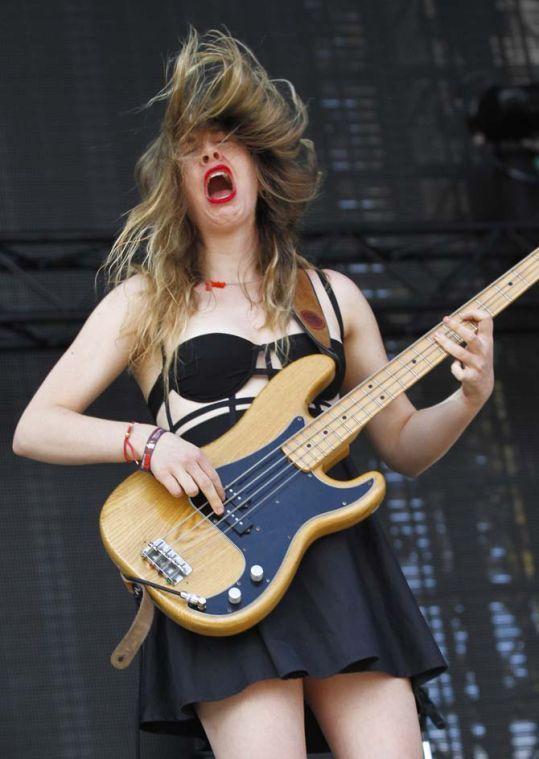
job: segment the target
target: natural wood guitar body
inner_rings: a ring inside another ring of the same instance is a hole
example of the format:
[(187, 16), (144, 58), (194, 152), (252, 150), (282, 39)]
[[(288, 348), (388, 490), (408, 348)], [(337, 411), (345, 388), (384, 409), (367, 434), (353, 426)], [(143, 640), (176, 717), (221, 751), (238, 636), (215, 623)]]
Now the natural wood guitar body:
[[(257, 623), (272, 610), (285, 593), (308, 546), (316, 539), (359, 522), (376, 510), (386, 492), (382, 474), (373, 471), (349, 481), (336, 481), (324, 472), (348, 454), (349, 444), (372, 418), (448, 356), (433, 337), (437, 329), (459, 344), (463, 338), (442, 323), (436, 326), (313, 420), (307, 406), (333, 379), (335, 368), (333, 359), (321, 354), (308, 355), (286, 366), (269, 382), (235, 426), (203, 449), (217, 470), (227, 494), (227, 515), (217, 518), (203, 499), (174, 498), (150, 473), (134, 472), (110, 494), (101, 511), (100, 528), (106, 550), (126, 578), (159, 584), (158, 567), (166, 576), (158, 588), (147, 585), (153, 600), (172, 620), (194, 631), (215, 636), (239, 633)], [(453, 318), (464, 322), (467, 309), (475, 307), (494, 317), (539, 280), (539, 247), (454, 313)], [(145, 559), (140, 555), (143, 549), (151, 554)], [(173, 585), (163, 584), (168, 576)]]
[[(333, 450), (307, 475), (298, 470), (286, 458), (287, 468), (280, 477), (284, 483), (279, 490), (279, 504), (268, 499), (257, 508), (250, 505), (252, 528), (248, 534), (240, 535), (222, 531), (194, 507), (186, 496), (174, 497), (151, 474), (136, 471), (119, 484), (106, 500), (100, 515), (100, 531), (107, 552), (123, 574), (207, 597), (224, 594), (239, 581), (242, 592), (248, 582), (257, 594), (249, 603), (235, 607), (229, 603), (223, 613), (215, 614), (193, 608), (181, 597), (151, 586), (147, 588), (157, 606), (178, 624), (200, 633), (219, 636), (239, 633), (255, 624), (272, 610), (285, 593), (308, 546), (319, 537), (355, 524), (373, 512), (383, 499), (386, 485), (380, 472), (369, 472), (350, 481), (336, 481), (323, 472), (348, 454), (348, 442)], [(203, 449), (218, 471), (222, 466), (242, 459), (269, 444), (296, 419), (306, 424), (312, 420), (307, 404), (334, 378), (334, 360), (320, 353), (298, 359), (280, 371), (261, 392), (235, 426)], [(312, 504), (310, 519), (292, 528), (287, 516), (297, 505), (289, 479), (291, 470), (301, 477), (314, 477), (334, 494), (333, 502), (343, 491), (356, 487), (362, 496), (328, 512), (322, 504)], [(141, 550), (152, 541), (166, 535), (165, 539), (192, 568), (191, 572), (174, 586), (168, 586), (154, 568), (141, 555)], [(249, 562), (264, 566), (279, 549), (279, 537), (284, 540), (282, 561), (276, 571), (256, 584), (251, 580), (242, 544), (257, 539), (258, 549)], [(271, 516), (276, 524), (285, 528), (274, 534), (265, 526), (266, 538), (257, 533), (261, 514)], [(274, 480), (265, 488), (268, 492), (279, 485), (279, 477), (270, 472)], [(220, 473), (225, 489), (228, 480)]]

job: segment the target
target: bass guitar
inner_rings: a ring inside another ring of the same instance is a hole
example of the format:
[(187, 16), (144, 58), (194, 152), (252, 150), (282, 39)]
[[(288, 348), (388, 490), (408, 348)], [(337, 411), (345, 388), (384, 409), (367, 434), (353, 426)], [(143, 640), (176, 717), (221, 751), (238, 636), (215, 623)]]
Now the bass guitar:
[[(336, 364), (327, 354), (308, 355), (289, 364), (271, 379), (233, 428), (203, 448), (218, 473), (226, 492), (225, 513), (217, 516), (202, 495), (174, 497), (150, 474), (136, 470), (116, 487), (105, 501), (100, 514), (100, 532), (106, 550), (125, 580), (143, 586), (155, 604), (176, 623), (198, 633), (216, 636), (237, 634), (256, 624), (276, 606), (288, 587), (308, 546), (319, 537), (354, 525), (376, 511), (385, 494), (385, 480), (379, 472), (371, 471), (348, 481), (337, 481), (325, 472), (349, 453), (349, 444), (375, 415), (448, 356), (432, 336), (439, 329), (459, 344), (464, 340), (441, 322), (317, 417), (310, 416), (308, 405), (333, 379)], [(495, 316), (539, 279), (539, 247), (453, 314), (458, 321), (466, 308), (478, 307)]]

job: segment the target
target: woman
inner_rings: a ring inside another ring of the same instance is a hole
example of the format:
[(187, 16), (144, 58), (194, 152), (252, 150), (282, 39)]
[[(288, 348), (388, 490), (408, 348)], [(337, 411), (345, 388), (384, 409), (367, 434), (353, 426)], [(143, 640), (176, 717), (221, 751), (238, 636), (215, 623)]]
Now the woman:
[[(136, 165), (142, 201), (132, 210), (105, 263), (115, 286), (98, 304), (71, 345), (40, 386), (17, 425), (12, 448), (17, 454), (53, 463), (72, 464), (121, 461), (126, 423), (85, 416), (84, 411), (125, 368), (132, 372), (159, 426), (166, 428), (151, 457), (151, 473), (174, 495), (204, 493), (215, 512), (222, 513), (223, 484), (201, 447), (225, 432), (242, 414), (280, 366), (318, 349), (291, 313), (297, 269), (307, 269), (326, 317), (336, 360), (335, 378), (310, 406), (314, 416), (388, 362), (379, 331), (369, 305), (353, 281), (338, 271), (317, 269), (297, 252), (296, 224), (321, 183), (313, 143), (302, 137), (308, 122), (305, 107), (288, 81), (290, 97), (285, 97), (248, 48), (228, 34), (212, 29), (203, 40), (191, 28), (165, 88), (155, 99), (167, 100), (161, 132)], [(436, 645), (375, 513), (354, 527), (320, 538), (309, 547), (287, 592), (275, 609), (255, 627), (229, 638), (201, 636), (176, 625), (158, 609), (142, 650), (140, 723), (143, 729), (207, 736), (218, 759), (257, 757), (301, 758), (314, 747), (314, 724), (304, 725), (304, 704), (315, 717), (335, 757), (421, 757), (421, 733), (416, 711), (426, 709), (418, 686), (449, 666)], [(454, 443), (490, 395), (493, 386), (491, 318), (476, 310), (466, 315), (478, 328), (446, 321), (467, 343), (466, 349), (439, 335), (439, 343), (455, 360), (451, 368), (460, 385), (457, 391), (438, 405), (417, 411), (403, 393), (369, 423), (367, 431), (382, 458), (396, 471), (415, 477), (439, 459)], [(154, 425), (134, 423), (129, 434), (131, 457), (139, 461)], [(345, 479), (358, 474), (349, 457), (332, 468), (331, 475)], [(143, 260), (134, 261), (145, 242)]]

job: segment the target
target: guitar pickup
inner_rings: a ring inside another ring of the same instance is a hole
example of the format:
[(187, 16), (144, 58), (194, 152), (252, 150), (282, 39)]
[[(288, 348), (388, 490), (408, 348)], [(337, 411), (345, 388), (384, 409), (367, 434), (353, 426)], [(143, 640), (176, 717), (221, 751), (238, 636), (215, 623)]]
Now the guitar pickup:
[(251, 506), (251, 499), (247, 497), (244, 501), (241, 495), (234, 495), (233, 489), (227, 487), (226, 492), (227, 498), (227, 503), (225, 507), (225, 513), (222, 515), (217, 515), (208, 503), (204, 494), (200, 493), (193, 497), (190, 497), (190, 500), (197, 510), (206, 517), (210, 518), (211, 522), (218, 527), (224, 523), (233, 529), (236, 533), (241, 535), (247, 532), (253, 527), (253, 523), (243, 517), (240, 512)]
[(231, 508), (244, 510), (251, 505), (251, 497), (246, 497), (244, 498), (241, 494), (237, 495), (233, 495), (235, 491), (231, 488), (227, 489), (231, 495), (228, 500), (231, 505)]
[(240, 515), (236, 515), (236, 508), (231, 509), (227, 509), (224, 515), (219, 518), (220, 522), (225, 522), (234, 529), (237, 534), (241, 535), (249, 531), (253, 526), (252, 522), (244, 518)]
[(179, 582), (192, 571), (192, 567), (168, 544), (162, 539), (158, 539), (149, 543), (141, 552), (141, 556), (153, 566), (159, 574), (165, 577), (167, 583), (176, 585)]

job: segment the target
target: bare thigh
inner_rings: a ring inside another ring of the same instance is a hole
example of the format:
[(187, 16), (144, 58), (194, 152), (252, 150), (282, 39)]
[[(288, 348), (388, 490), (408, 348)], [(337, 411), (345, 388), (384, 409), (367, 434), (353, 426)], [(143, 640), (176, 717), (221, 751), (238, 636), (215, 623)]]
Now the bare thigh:
[(274, 759), (281, 756), (290, 759), (306, 759), (306, 744), (304, 722), (303, 678), (290, 678), (285, 680), (269, 679), (254, 682), (238, 693), (224, 699), (199, 702), (194, 706), (202, 723), (216, 759)]
[(422, 759), (421, 733), (413, 691), (408, 677), (396, 677), (384, 672), (369, 671), (365, 672), (351, 672), (323, 678), (304, 677), (305, 699), (313, 711), (326, 738), (335, 759)]

